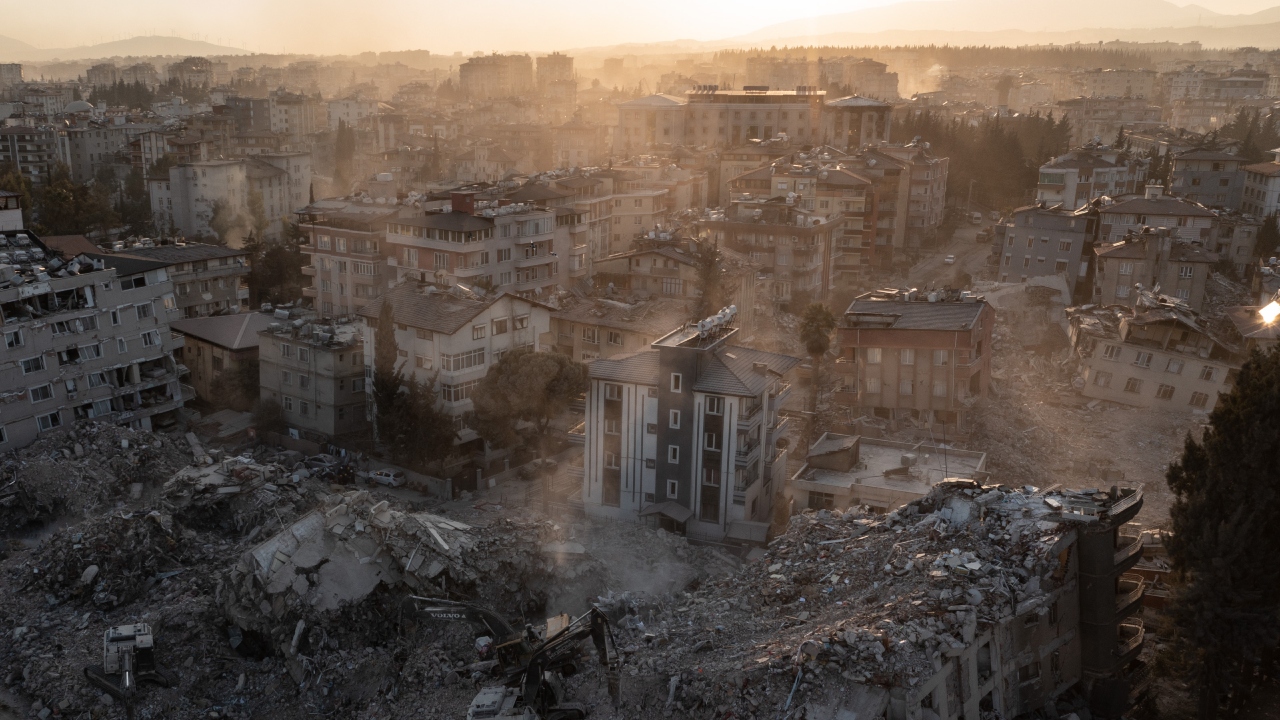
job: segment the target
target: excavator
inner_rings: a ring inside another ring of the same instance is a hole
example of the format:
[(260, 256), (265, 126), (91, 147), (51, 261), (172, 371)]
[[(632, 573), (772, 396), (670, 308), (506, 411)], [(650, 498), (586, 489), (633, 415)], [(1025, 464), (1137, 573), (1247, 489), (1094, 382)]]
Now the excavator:
[(106, 630), (104, 637), (104, 663), (100, 666), (87, 666), (83, 671), (86, 678), (124, 704), (127, 717), (132, 718), (132, 699), (141, 680), (167, 687), (177, 686), (177, 678), (157, 663), (154, 654), (154, 640), (150, 626), (142, 622), (129, 625), (114, 626)]
[(619, 655), (607, 616), (596, 606), (572, 621), (566, 613), (550, 618), (542, 632), (527, 624), (523, 631), (516, 631), (498, 615), (489, 610), (461, 602), (413, 596), (411, 600), (418, 615), (442, 620), (465, 620), (474, 624), (484, 633), (476, 641), (481, 660), (493, 660), (504, 680), (502, 685), (483, 688), (473, 699), (466, 720), (514, 720), (581, 720), (587, 716), (583, 706), (564, 702), (563, 679), (577, 673), (582, 643), (590, 637), (605, 673), (610, 696), (616, 708), (620, 700)]

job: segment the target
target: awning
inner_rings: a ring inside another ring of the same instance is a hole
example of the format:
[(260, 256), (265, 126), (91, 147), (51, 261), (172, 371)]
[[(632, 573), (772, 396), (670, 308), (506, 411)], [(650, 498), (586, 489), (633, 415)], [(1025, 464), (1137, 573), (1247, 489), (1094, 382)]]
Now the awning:
[(666, 501), (661, 503), (652, 504), (640, 511), (640, 516), (646, 516), (660, 514), (672, 519), (679, 523), (684, 523), (693, 515), (693, 511), (680, 505), (674, 501)]

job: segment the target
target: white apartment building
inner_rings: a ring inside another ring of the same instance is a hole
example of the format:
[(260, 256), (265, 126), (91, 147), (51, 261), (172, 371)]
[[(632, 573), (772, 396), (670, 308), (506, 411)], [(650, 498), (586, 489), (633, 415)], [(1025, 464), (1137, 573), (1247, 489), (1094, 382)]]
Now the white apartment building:
[(1126, 156), (1122, 151), (1103, 145), (1088, 145), (1054, 158), (1040, 167), (1036, 201), (1048, 206), (1061, 205), (1068, 211), (1073, 211), (1092, 201), (1104, 196), (1114, 196), (1135, 192), (1146, 179), (1147, 161)]
[(1274, 161), (1254, 164), (1245, 166), (1245, 186), (1242, 210), (1247, 213), (1262, 217), (1280, 214), (1280, 148), (1269, 151), (1275, 154)]
[(364, 322), (364, 363), (370, 396), (367, 404), (371, 420), (376, 411), (371, 393), (379, 314), (383, 303), (391, 303), (396, 329), (396, 342), (404, 374), (422, 382), (436, 376), (436, 390), (445, 409), (454, 418), (459, 451), (492, 455), (476, 432), (465, 426), (463, 417), (473, 409), (471, 394), (492, 365), (507, 352), (518, 349), (541, 350), (540, 337), (549, 332), (551, 307), (510, 294), (500, 293), (481, 298), (458, 290), (444, 291), (431, 284), (409, 280), (397, 284), (358, 312)]
[(240, 216), (246, 228), (250, 217), (249, 201), (251, 193), (257, 193), (263, 201), (263, 208), (268, 224), (263, 236), (271, 241), (282, 237), (284, 226), (296, 209), (305, 205), (310, 194), (311, 174), (310, 153), (266, 153), (243, 158), (182, 164), (170, 168), (168, 179), (149, 180), (154, 221), (164, 237), (171, 231), (184, 236), (216, 236), (210, 225), (216, 203), (221, 203), (234, 216)]
[(382, 105), (378, 100), (365, 98), (357, 96), (351, 96), (346, 98), (330, 100), (327, 104), (328, 129), (337, 131), (340, 120), (350, 127), (357, 126), (362, 119), (373, 116), (379, 113)]

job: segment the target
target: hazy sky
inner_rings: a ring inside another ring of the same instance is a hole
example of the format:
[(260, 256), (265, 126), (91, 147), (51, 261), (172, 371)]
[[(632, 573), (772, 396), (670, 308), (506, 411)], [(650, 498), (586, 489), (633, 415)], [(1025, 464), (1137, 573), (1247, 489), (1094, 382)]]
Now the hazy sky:
[[(780, 21), (892, 4), (894, 0), (809, 0), (803, 4), (779, 3), (773, 0), (453, 0), (216, 0), (200, 2), (189, 0), (60, 0), (56, 3), (16, 2), (4, 10), (5, 22), (0, 33), (42, 48), (71, 47), (147, 34), (178, 35), (263, 52), (353, 53), (368, 50), (428, 49), (434, 52), (540, 50), (680, 39), (708, 40), (739, 35)], [(1224, 13), (1252, 12), (1279, 4), (1280, 0), (1201, 0), (1200, 5)], [(1059, 11), (1061, 3), (1048, 0), (1029, 0)]]

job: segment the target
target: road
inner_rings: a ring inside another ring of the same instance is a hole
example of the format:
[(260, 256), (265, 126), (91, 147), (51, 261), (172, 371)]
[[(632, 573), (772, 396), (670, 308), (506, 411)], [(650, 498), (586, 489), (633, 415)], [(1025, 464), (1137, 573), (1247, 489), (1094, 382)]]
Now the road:
[[(920, 288), (954, 285), (954, 279), (959, 272), (966, 272), (974, 279), (979, 279), (986, 267), (986, 260), (990, 252), (990, 242), (979, 244), (975, 241), (976, 233), (987, 224), (984, 220), (984, 226), (976, 226), (967, 223), (957, 228), (950, 243), (911, 268), (908, 274), (907, 282), (909, 286)], [(944, 265), (944, 258), (948, 255), (956, 255), (956, 262), (952, 265)]]

